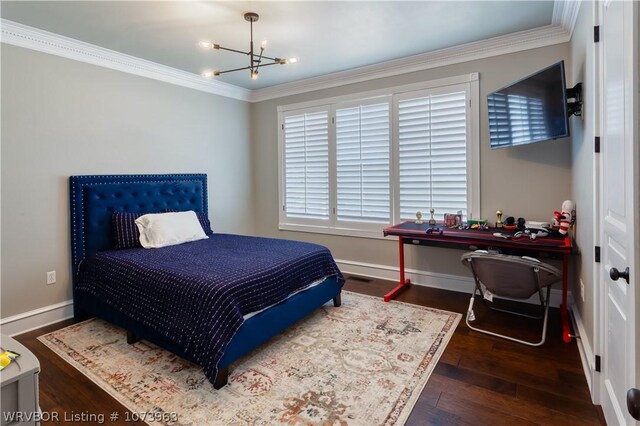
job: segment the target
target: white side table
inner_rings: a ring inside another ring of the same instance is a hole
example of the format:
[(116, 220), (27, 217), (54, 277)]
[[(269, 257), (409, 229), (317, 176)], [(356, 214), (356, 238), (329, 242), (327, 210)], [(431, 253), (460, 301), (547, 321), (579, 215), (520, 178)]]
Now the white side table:
[(39, 424), (38, 417), (39, 410), (38, 395), (38, 378), (40, 370), (40, 365), (38, 360), (25, 346), (3, 333), (0, 337), (0, 345), (3, 351), (8, 350), (19, 353), (20, 357), (0, 372), (0, 405), (2, 413), (1, 425), (34, 425)]

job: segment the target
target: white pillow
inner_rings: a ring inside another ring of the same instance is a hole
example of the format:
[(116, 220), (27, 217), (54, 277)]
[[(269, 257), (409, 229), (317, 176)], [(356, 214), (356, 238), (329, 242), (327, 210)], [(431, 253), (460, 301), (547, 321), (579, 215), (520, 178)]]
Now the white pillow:
[(178, 212), (154, 214), (146, 214), (135, 220), (137, 226), (140, 233), (140, 243), (145, 248), (159, 248), (208, 238), (205, 233), (194, 211), (187, 211), (185, 212)]

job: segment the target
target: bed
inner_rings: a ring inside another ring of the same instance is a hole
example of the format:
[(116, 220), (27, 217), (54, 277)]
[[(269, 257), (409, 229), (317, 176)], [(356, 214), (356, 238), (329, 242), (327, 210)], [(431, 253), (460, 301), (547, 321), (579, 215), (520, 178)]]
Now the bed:
[[(344, 280), (326, 248), (306, 243), (213, 233), (208, 239), (160, 249), (141, 249), (115, 250), (111, 216), (113, 212), (156, 213), (191, 210), (208, 215), (207, 179), (205, 174), (168, 174), (160, 175), (70, 176), (71, 238), (74, 315), (77, 320), (95, 316), (126, 329), (129, 343), (141, 337), (201, 366), (216, 390), (227, 384), (230, 364), (332, 299), (335, 307), (340, 306), (340, 293)], [(174, 274), (180, 285), (166, 284), (164, 278), (168, 274)], [(260, 290), (269, 293), (251, 298), (246, 296)], [(215, 311), (216, 319), (208, 321)], [(265, 252), (273, 252), (266, 260)]]

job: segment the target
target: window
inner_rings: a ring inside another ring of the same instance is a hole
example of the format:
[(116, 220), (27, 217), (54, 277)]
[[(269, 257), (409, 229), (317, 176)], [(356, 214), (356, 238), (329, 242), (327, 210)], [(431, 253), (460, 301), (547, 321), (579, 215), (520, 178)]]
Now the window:
[(463, 212), (464, 217), (478, 217), (479, 206), (477, 74), (441, 80), (278, 108), (280, 129), (280, 229), (298, 230), (346, 235), (382, 237), (381, 228), (402, 220), (415, 219), (416, 211), (421, 210), (426, 218), (431, 208), (435, 209), (437, 218), (441, 220), (444, 213)]

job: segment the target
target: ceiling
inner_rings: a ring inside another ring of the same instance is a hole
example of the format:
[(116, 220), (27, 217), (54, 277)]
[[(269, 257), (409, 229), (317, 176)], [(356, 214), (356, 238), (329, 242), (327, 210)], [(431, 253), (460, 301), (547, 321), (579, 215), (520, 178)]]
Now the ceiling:
[(246, 51), (249, 43), (249, 23), (242, 18), (245, 12), (251, 11), (260, 14), (260, 20), (254, 24), (254, 41), (269, 40), (265, 55), (300, 58), (297, 64), (277, 65), (261, 70), (259, 80), (250, 80), (248, 71), (225, 74), (217, 78), (221, 81), (249, 89), (257, 89), (423, 53), (552, 24), (554, 1), (339, 1), (254, 1), (250, 2), (142, 1), (117, 2), (113, 1), (2, 1), (0, 15), (6, 19), (189, 72), (199, 74), (206, 70), (235, 68), (248, 65), (248, 57), (224, 51), (205, 51), (198, 47), (198, 40), (209, 40), (223, 46)]

